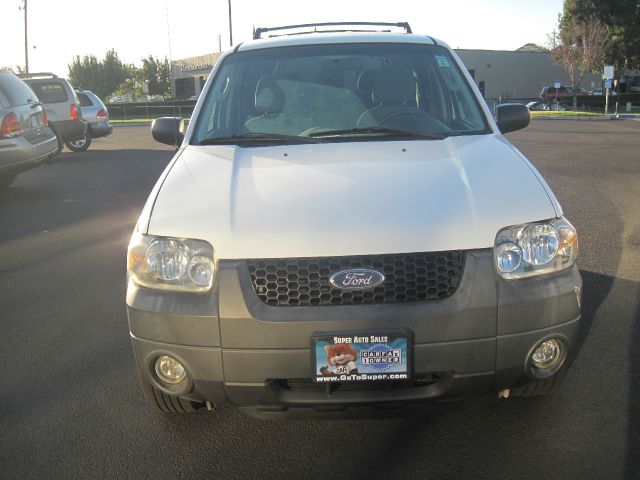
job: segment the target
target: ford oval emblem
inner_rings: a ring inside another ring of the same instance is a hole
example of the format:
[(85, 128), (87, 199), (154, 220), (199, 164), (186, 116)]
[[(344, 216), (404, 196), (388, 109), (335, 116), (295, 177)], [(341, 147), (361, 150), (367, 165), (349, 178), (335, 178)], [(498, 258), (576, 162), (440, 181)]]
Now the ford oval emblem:
[(354, 268), (340, 271), (332, 275), (329, 280), (334, 287), (345, 290), (359, 290), (370, 289), (382, 284), (385, 280), (385, 276), (379, 271), (363, 268)]

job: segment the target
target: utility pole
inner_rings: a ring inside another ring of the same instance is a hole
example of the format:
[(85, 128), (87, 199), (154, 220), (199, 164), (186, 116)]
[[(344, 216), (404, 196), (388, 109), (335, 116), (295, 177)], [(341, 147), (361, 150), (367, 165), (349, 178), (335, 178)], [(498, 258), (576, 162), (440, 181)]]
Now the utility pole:
[(228, 0), (229, 23), (229, 30), (230, 42), (230, 46), (234, 45), (233, 44), (232, 33), (232, 21), (231, 4), (231, 0)]
[(25, 73), (28, 74), (29, 72), (28, 49), (28, 27), (27, 4), (27, 0), (24, 0), (24, 4), (23, 8), (24, 12), (24, 41), (25, 63)]
[(221, 34), (218, 34), (218, 42), (219, 52), (222, 52), (221, 41)]

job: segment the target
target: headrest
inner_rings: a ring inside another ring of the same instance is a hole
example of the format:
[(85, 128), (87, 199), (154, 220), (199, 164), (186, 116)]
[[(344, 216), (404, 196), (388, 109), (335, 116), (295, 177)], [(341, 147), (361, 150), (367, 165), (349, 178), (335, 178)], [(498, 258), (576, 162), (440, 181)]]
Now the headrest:
[(413, 102), (415, 105), (416, 94), (416, 90), (414, 78), (410, 71), (400, 69), (386, 68), (377, 72), (373, 82), (372, 95), (372, 101), (376, 104), (401, 104), (407, 102)]
[(255, 107), (257, 112), (262, 115), (267, 114), (277, 114), (282, 112), (284, 105), (284, 93), (280, 86), (276, 82), (276, 77), (272, 75), (261, 77), (256, 86), (255, 99)]

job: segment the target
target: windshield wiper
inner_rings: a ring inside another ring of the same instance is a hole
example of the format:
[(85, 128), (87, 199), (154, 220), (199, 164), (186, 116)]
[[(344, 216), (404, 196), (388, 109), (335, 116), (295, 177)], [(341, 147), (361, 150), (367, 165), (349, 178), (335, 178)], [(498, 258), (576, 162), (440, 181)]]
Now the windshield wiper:
[(279, 143), (317, 143), (321, 140), (293, 135), (273, 133), (265, 133), (251, 132), (249, 133), (238, 134), (227, 136), (213, 137), (202, 140), (197, 143), (199, 145), (224, 145), (262, 143), (270, 143), (274, 142)]
[(309, 136), (317, 138), (332, 137), (345, 137), (365, 135), (383, 136), (404, 137), (416, 138), (432, 140), (441, 140), (448, 137), (448, 133), (432, 132), (422, 132), (405, 130), (385, 127), (373, 126), (375, 127), (366, 127), (335, 130), (329, 130), (310, 133)]

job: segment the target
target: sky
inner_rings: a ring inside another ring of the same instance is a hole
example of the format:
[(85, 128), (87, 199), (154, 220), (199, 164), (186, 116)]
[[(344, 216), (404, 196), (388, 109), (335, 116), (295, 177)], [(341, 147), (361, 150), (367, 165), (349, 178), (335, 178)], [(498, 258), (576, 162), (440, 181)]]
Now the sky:
[[(140, 64), (141, 58), (150, 55), (179, 59), (218, 51), (218, 36), (221, 35), (223, 51), (229, 47), (228, 0), (28, 0), (29, 71), (50, 71), (62, 76), (67, 76), (67, 66), (74, 56), (92, 54), (101, 59), (107, 50), (113, 48), (124, 62)], [(563, 0), (437, 0), (324, 0), (312, 3), (299, 0), (231, 0), (234, 44), (251, 39), (253, 26), (263, 26), (333, 21), (381, 21), (386, 22), (409, 21), (414, 33), (427, 34), (442, 40), (454, 48), (513, 50), (527, 43), (545, 44), (549, 33), (556, 27), (558, 15), (562, 9)], [(24, 65), (24, 19), (20, 8), (25, 0), (0, 0), (0, 16), (3, 44), (0, 54), (0, 66)]]

